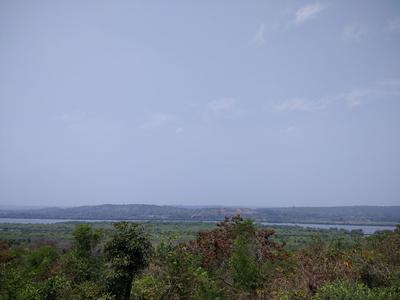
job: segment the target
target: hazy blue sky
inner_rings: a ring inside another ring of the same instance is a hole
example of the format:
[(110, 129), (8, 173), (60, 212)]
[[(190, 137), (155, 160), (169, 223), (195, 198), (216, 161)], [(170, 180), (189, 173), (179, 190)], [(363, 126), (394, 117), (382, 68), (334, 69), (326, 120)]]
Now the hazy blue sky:
[(73, 205), (105, 203), (133, 203), (264, 206), (344, 205), (365, 204), (400, 205), (400, 1), (115, 1), (0, 1), (0, 205)]

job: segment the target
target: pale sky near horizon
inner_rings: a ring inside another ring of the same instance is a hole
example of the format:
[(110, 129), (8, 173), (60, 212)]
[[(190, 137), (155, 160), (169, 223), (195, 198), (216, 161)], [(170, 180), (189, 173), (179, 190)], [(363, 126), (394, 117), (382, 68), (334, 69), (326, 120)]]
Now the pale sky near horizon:
[(97, 1), (0, 1), (0, 205), (20, 205), (63, 206), (114, 203), (132, 203), (184, 205), (298, 206), (369, 205), (400, 205), (400, 1)]

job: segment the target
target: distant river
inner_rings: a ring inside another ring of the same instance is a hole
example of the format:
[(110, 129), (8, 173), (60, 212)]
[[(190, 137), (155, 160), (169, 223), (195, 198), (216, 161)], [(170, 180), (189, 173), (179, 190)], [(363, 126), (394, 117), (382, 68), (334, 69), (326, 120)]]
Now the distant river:
[(99, 222), (102, 220), (83, 220), (63, 219), (40, 219), (20, 218), (0, 218), (0, 223), (5, 224), (3, 223), (22, 224), (52, 224), (56, 223), (73, 222), (92, 222), (99, 221)]
[(379, 225), (375, 226), (369, 225), (348, 225), (326, 224), (314, 224), (292, 223), (266, 223), (264, 222), (260, 224), (262, 224), (268, 226), (299, 226), (304, 228), (323, 229), (336, 229), (341, 230), (341, 229), (350, 231), (353, 230), (362, 230), (363, 233), (369, 235), (374, 233), (378, 231), (387, 230), (391, 230), (392, 232), (395, 228), (395, 226), (385, 226)]
[[(15, 224), (53, 224), (58, 223), (79, 222), (116, 222), (121, 220), (101, 220), (87, 219), (89, 220), (81, 219), (42, 219), (20, 218), (0, 218), (0, 224), (10, 223)], [(133, 222), (148, 221), (146, 220), (128, 220)]]
[[(353, 230), (362, 230), (363, 233), (368, 235), (383, 230), (394, 230), (396, 226), (383, 226), (361, 225), (347, 225), (325, 224), (313, 224), (291, 223), (269, 223), (263, 222), (262, 225), (271, 226), (299, 226), (304, 228), (323, 229), (328, 229), (335, 228), (339, 230), (342, 229), (350, 231)], [(37, 219), (15, 218), (0, 218), (0, 223), (29, 224), (49, 224), (71, 222), (115, 222), (115, 220), (86, 220), (64, 219)], [(132, 220), (130, 221), (143, 222), (148, 222), (152, 220)], [(171, 221), (164, 220), (164, 222), (175, 222), (171, 220)], [(175, 221), (176, 222), (189, 222), (187, 221)], [(198, 222), (197, 220), (192, 222)], [(156, 220), (155, 220), (157, 222), (161, 222)]]

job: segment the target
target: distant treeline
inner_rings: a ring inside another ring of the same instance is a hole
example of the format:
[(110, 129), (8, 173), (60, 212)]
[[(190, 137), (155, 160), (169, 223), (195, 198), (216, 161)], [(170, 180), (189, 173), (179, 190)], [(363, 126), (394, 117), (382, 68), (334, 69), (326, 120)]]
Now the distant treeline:
[(220, 207), (196, 208), (137, 204), (117, 205), (106, 204), (107, 205), (71, 207), (73, 208), (52, 208), (30, 209), (6, 210), (0, 210), (0, 218), (35, 218), (58, 219), (75, 219), (82, 220), (86, 219), (115, 220), (169, 220), (214, 221), (220, 220), (227, 216), (231, 216), (239, 214), (247, 218), (262, 222), (276, 222), (281, 223), (286, 222), (309, 223), (336, 223), (359, 224), (371, 224), (400, 223), (400, 206), (356, 206), (334, 207), (295, 207), (273, 208), (250, 208)]

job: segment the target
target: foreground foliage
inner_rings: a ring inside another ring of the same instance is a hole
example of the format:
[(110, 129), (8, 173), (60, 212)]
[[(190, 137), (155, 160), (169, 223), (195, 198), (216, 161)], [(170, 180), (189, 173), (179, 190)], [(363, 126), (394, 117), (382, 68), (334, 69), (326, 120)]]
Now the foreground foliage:
[(277, 239), (273, 230), (257, 227), (252, 221), (236, 216), (200, 232), (191, 241), (171, 238), (159, 240), (155, 245), (142, 225), (124, 222), (117, 223), (111, 228), (101, 230), (87, 224), (76, 225), (72, 235), (74, 244), (64, 247), (50, 240), (13, 244), (0, 241), (0, 299), (101, 299), (105, 300), (134, 299), (312, 299), (317, 300), (346, 299), (400, 299), (400, 226), (393, 232), (381, 232), (369, 237), (351, 234), (352, 240), (326, 240), (316, 236), (304, 246), (293, 249)]

